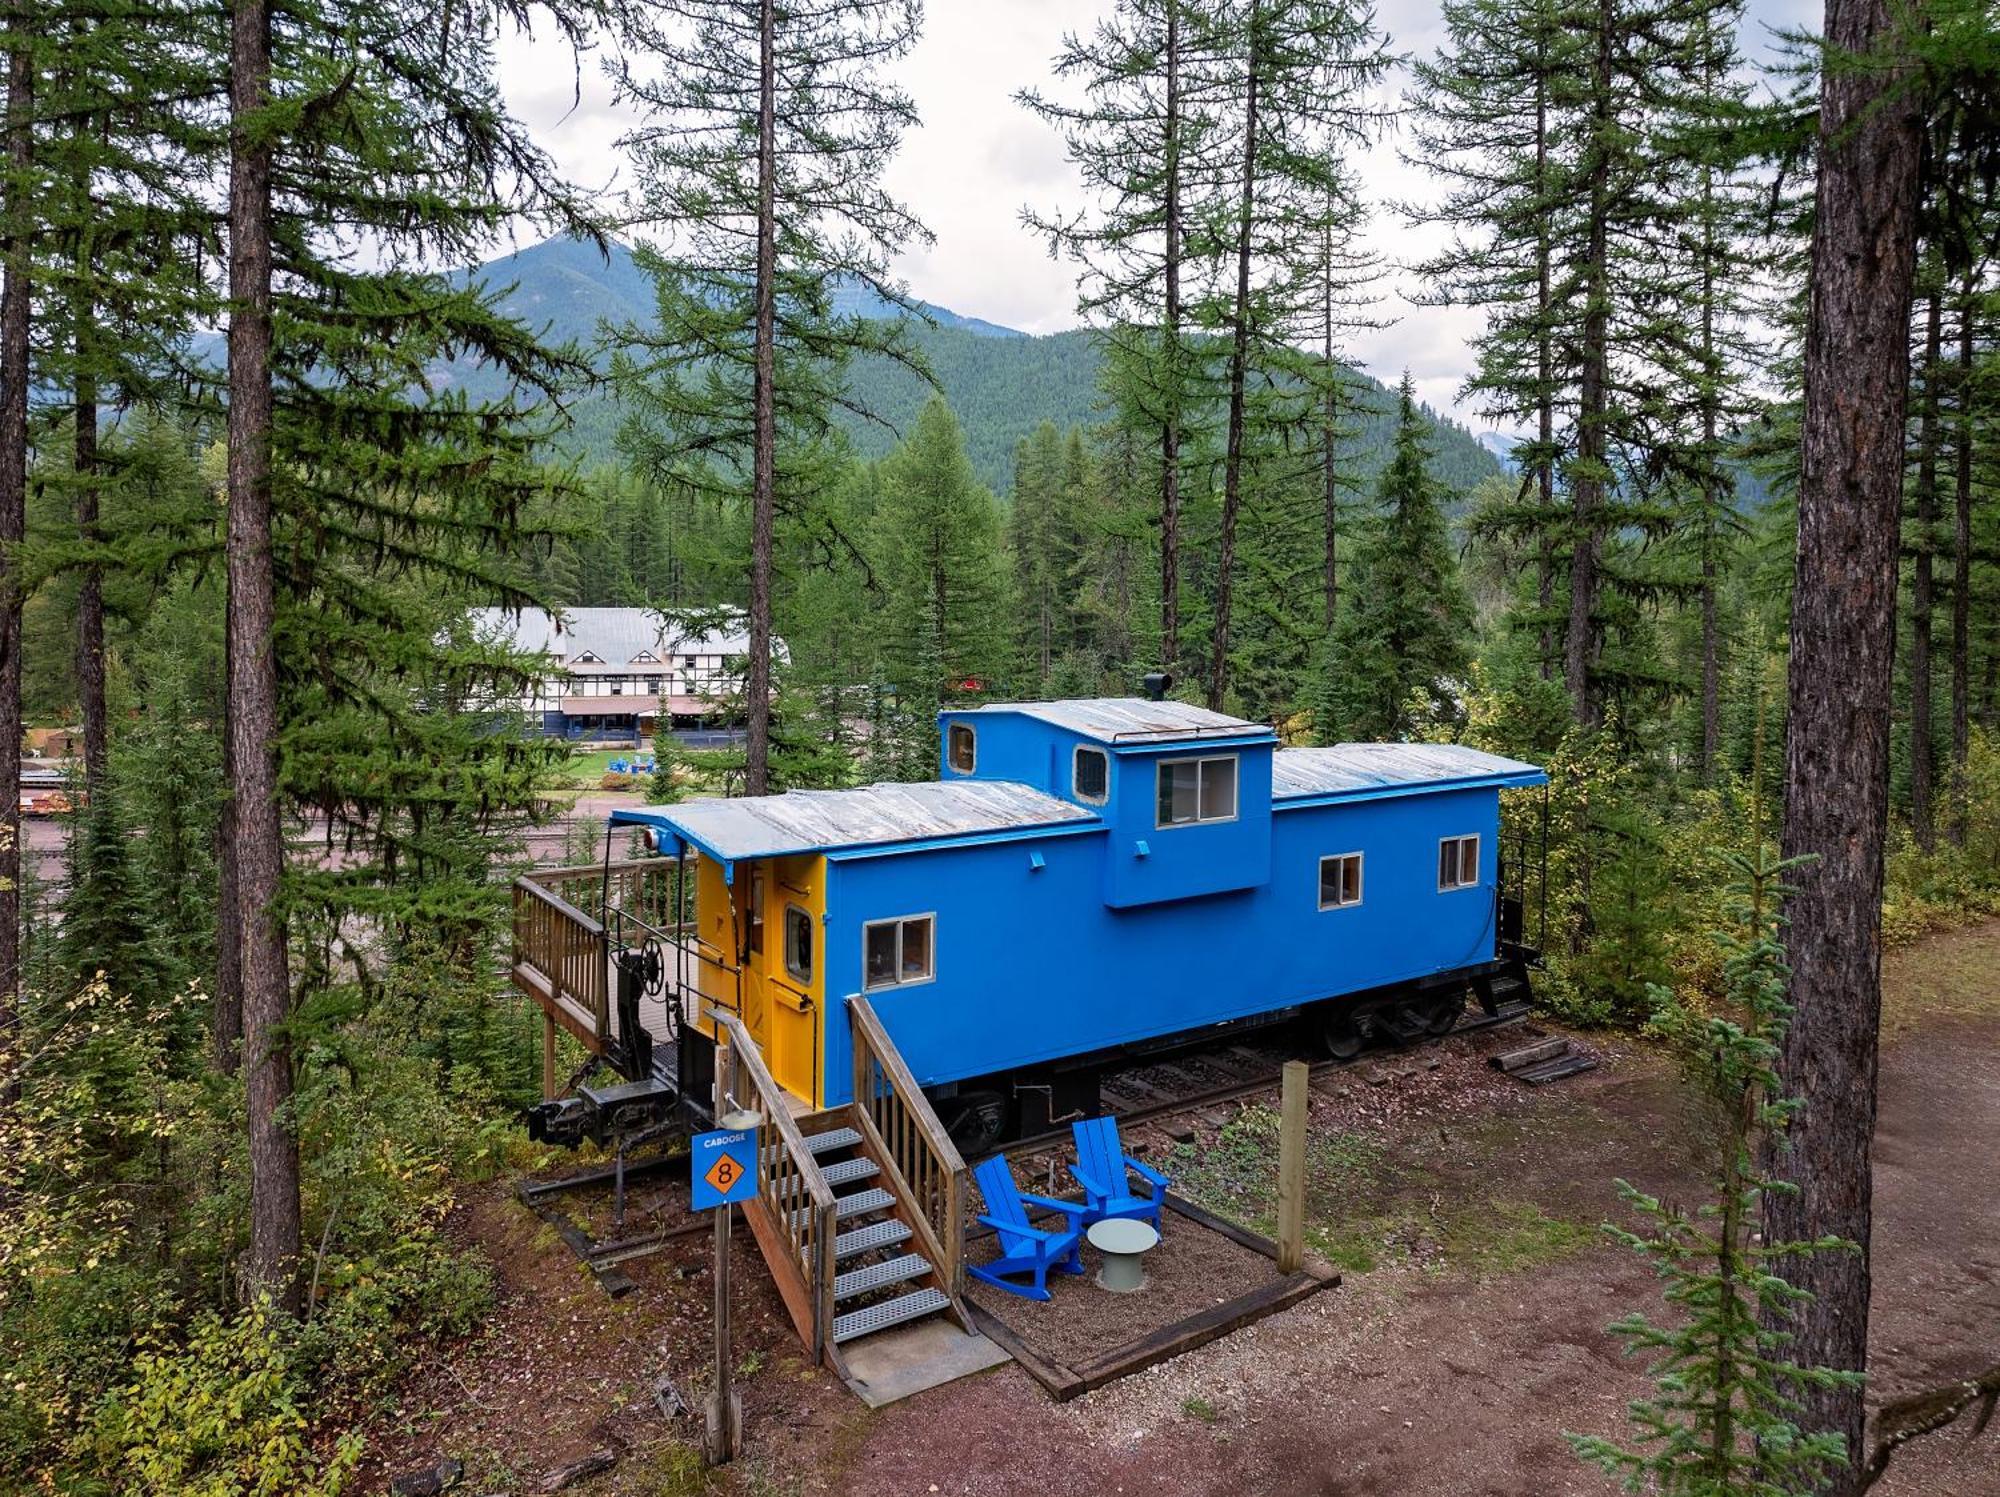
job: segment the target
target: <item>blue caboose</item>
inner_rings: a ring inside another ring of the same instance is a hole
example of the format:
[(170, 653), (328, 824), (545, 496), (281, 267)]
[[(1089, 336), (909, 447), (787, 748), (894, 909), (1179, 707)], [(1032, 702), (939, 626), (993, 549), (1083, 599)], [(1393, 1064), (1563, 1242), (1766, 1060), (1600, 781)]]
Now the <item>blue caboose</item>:
[(644, 827), (692, 885), (691, 912), (670, 954), (680, 1047), (713, 1045), (716, 1009), (736, 1014), (801, 1110), (843, 1105), (854, 1087), (848, 996), (864, 995), (940, 1116), (971, 1148), (1095, 1104), (1097, 1070), (1116, 1056), (1205, 1037), (1223, 1028), (1302, 1018), (1336, 1054), (1356, 1050), (1370, 1033), (1448, 1032), (1470, 991), (1486, 1002), (1524, 983), (1517, 905), (1501, 896), (1500, 790), (1546, 783), (1540, 768), (1456, 745), (1364, 744), (1285, 749), (1268, 727), (1179, 702), (1123, 698), (1001, 704), (944, 713), (939, 780), (616, 811), (612, 824)]

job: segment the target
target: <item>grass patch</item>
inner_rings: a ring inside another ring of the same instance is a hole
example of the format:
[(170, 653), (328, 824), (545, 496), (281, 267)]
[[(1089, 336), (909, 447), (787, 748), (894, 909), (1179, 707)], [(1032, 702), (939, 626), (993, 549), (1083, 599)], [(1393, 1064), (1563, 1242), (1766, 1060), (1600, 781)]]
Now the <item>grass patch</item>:
[[(1463, 1169), (1447, 1174), (1450, 1162), (1426, 1159), (1422, 1140), (1395, 1149), (1372, 1135), (1342, 1130), (1308, 1137), (1306, 1243), (1309, 1249), (1346, 1274), (1365, 1274), (1387, 1265), (1415, 1264), (1433, 1272), (1458, 1271), (1482, 1276), (1523, 1271), (1562, 1257), (1596, 1241), (1595, 1225), (1557, 1216), (1532, 1201), (1490, 1196), (1462, 1181)], [(1176, 1190), (1206, 1208), (1268, 1236), (1275, 1232), (1278, 1116), (1274, 1108), (1246, 1107), (1223, 1127), (1212, 1147), (1178, 1146), (1167, 1163)], [(1517, 1145), (1519, 1124), (1510, 1120), (1461, 1133), (1459, 1145), (1475, 1159)]]
[(1213, 1424), (1220, 1418), (1219, 1413), (1212, 1403), (1199, 1396), (1189, 1396), (1183, 1402), (1183, 1412), (1191, 1418), (1203, 1423)]

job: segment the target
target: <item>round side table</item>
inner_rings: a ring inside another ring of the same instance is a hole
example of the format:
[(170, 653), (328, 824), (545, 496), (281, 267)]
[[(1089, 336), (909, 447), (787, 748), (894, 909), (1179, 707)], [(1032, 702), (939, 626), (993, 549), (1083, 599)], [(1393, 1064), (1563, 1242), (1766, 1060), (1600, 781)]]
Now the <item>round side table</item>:
[(1105, 1219), (1094, 1224), (1086, 1231), (1087, 1241), (1102, 1254), (1102, 1264), (1096, 1280), (1099, 1287), (1113, 1293), (1128, 1293), (1144, 1288), (1143, 1255), (1159, 1244), (1160, 1236), (1156, 1229), (1144, 1222), (1126, 1219)]

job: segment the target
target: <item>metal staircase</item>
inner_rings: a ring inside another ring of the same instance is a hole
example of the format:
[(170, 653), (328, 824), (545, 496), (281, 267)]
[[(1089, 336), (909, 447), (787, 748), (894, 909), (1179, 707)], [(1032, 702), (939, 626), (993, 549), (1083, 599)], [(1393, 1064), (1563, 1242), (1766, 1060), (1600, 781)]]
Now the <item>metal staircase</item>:
[(814, 1357), (846, 1376), (840, 1346), (867, 1335), (941, 1313), (970, 1329), (961, 1299), (965, 1166), (865, 1000), (849, 999), (856, 1055), (855, 1103), (795, 1119), (746, 1029), (734, 1015), (719, 1010), (718, 1091), (735, 1105), (753, 1105), (766, 1120), (759, 1147), (760, 1194), (744, 1211), (797, 1330)]

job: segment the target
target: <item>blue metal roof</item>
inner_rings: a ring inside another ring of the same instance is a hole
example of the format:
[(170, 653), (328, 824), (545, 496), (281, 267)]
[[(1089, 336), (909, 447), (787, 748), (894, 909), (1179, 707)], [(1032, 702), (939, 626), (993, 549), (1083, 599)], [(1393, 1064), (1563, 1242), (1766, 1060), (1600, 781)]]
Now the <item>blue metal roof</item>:
[(1139, 745), (1176, 740), (1274, 736), (1268, 725), (1244, 720), (1187, 703), (1136, 698), (1091, 698), (988, 704), (957, 715), (1014, 714), (1030, 717), (1096, 740), (1117, 745)]
[(848, 848), (1025, 831), (1068, 825), (1091, 826), (1100, 819), (1088, 810), (1017, 782), (958, 779), (943, 782), (889, 783), (843, 790), (793, 791), (771, 796), (700, 800), (612, 812), (611, 823), (645, 825), (665, 829), (723, 862)]
[(1279, 749), (1273, 756), (1273, 802), (1281, 806), (1286, 801), (1395, 794), (1423, 789), (1482, 785), (1523, 786), (1546, 784), (1548, 776), (1537, 766), (1455, 744), (1354, 743), (1329, 746)]

